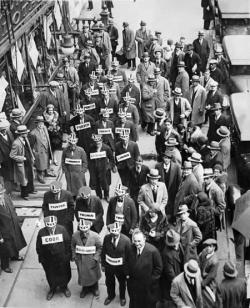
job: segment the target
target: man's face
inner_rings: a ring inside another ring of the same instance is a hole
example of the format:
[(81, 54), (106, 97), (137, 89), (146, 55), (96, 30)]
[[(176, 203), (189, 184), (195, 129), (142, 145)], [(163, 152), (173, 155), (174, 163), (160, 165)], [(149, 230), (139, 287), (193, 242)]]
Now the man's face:
[(167, 132), (168, 131), (172, 128), (172, 124), (169, 122), (166, 122), (165, 124)]
[(139, 234), (135, 234), (133, 238), (133, 242), (137, 249), (139, 249), (145, 246), (145, 238), (142, 233), (137, 233)]
[(214, 252), (215, 250), (215, 249), (214, 245), (209, 245), (205, 248), (208, 254), (210, 254)]
[(102, 120), (103, 122), (107, 122), (108, 121), (108, 117), (104, 116), (106, 117), (102, 117)]
[(149, 214), (151, 218), (155, 217), (156, 215), (157, 214), (153, 211), (149, 211)]
[(21, 137), (26, 138), (27, 138), (28, 134), (26, 133), (25, 133), (21, 135)]
[(126, 117), (121, 117), (123, 118), (120, 118), (121, 123), (124, 124), (126, 123)]
[(119, 202), (123, 202), (124, 200), (124, 195), (118, 195), (117, 198), (118, 203)]
[(157, 185), (157, 184), (159, 180), (160, 179), (149, 178), (149, 183), (153, 186)]
[(155, 58), (158, 60), (162, 59), (161, 58), (161, 52), (156, 52), (155, 54)]
[(178, 72), (180, 72), (184, 71), (184, 67), (178, 67)]
[(208, 178), (204, 178), (204, 182), (206, 186), (210, 184), (212, 180), (212, 178), (210, 177), (206, 177)]
[(54, 92), (55, 92), (55, 91), (57, 87), (54, 86), (50, 86), (51, 91)]
[(44, 122), (38, 122), (37, 125), (38, 128), (41, 129), (44, 127)]
[(179, 54), (181, 50), (181, 48), (177, 47), (176, 46), (175, 51), (178, 55)]
[(212, 70), (214, 70), (216, 68), (216, 64), (209, 64), (209, 68)]
[(98, 148), (102, 146), (102, 141), (100, 140), (98, 141), (96, 141), (96, 147)]
[(146, 26), (145, 25), (141, 25), (141, 30), (144, 31), (146, 30)]
[(214, 114), (217, 116), (221, 114), (221, 109), (216, 109), (215, 111), (214, 109)]
[(149, 57), (144, 57), (144, 63), (148, 63), (149, 61)]
[(189, 216), (188, 212), (183, 212), (185, 213), (181, 213), (179, 216), (181, 220), (182, 221), (186, 221)]
[(207, 70), (204, 74), (204, 78), (207, 80), (208, 80), (210, 76), (210, 72), (208, 71)]
[(165, 165), (169, 165), (171, 161), (171, 158), (170, 157), (166, 157), (166, 155), (163, 159)]
[(114, 65), (112, 66), (112, 70), (117, 71), (118, 71), (118, 66)]
[(72, 144), (70, 143), (69, 145), (69, 149), (72, 151), (74, 151), (76, 148), (76, 144)]
[(101, 37), (97, 36), (96, 39), (96, 43), (99, 44), (101, 43)]
[(200, 82), (195, 81), (191, 82), (193, 83), (193, 87), (197, 87), (199, 83)]
[(183, 177), (186, 177), (192, 173), (192, 169), (184, 169), (183, 172)]

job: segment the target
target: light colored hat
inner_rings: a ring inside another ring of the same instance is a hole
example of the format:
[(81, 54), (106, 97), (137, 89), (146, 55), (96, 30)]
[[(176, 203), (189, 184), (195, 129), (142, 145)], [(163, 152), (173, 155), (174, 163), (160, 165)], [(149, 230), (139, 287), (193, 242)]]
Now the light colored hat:
[(219, 62), (215, 59), (211, 59), (209, 62), (209, 64), (217, 64)]
[(187, 205), (185, 204), (183, 204), (179, 206), (178, 210), (177, 215), (179, 215), (183, 213), (189, 212), (189, 209)]
[(56, 226), (57, 222), (57, 217), (55, 216), (51, 216), (53, 215), (44, 217), (44, 223), (46, 227), (48, 227), (52, 228)]
[(200, 273), (200, 271), (199, 266), (196, 260), (192, 259), (190, 259), (184, 266), (184, 271), (186, 275), (193, 278), (197, 277)]
[(229, 129), (225, 126), (220, 126), (216, 131), (219, 136), (223, 137), (227, 137), (231, 134), (230, 133)]
[(17, 134), (21, 134), (19, 135), (24, 134), (25, 134), (31, 131), (27, 129), (26, 125), (20, 125), (18, 126), (17, 127), (17, 128), (15, 132)]
[(204, 36), (205, 34), (203, 30), (201, 30), (198, 32), (198, 36)]
[(192, 82), (200, 82), (200, 77), (197, 75), (193, 75), (192, 78)]
[(161, 69), (158, 67), (157, 66), (154, 70), (154, 74), (157, 75), (161, 74)]
[(37, 116), (35, 119), (36, 124), (37, 123), (41, 122), (45, 122), (44, 117), (42, 116)]
[(157, 179), (161, 178), (161, 176), (159, 174), (159, 170), (157, 169), (152, 168), (151, 170), (150, 168), (150, 171), (147, 175), (148, 178)]
[(214, 245), (216, 248), (217, 251), (218, 245), (217, 240), (210, 238), (206, 240), (202, 243), (203, 246), (207, 246)]
[(7, 118), (5, 112), (0, 112), (0, 120), (4, 120), (3, 119), (7, 120)]
[(172, 147), (173, 146), (177, 146), (179, 144), (176, 140), (176, 138), (169, 138), (165, 143), (166, 146)]
[(80, 195), (87, 198), (89, 197), (91, 193), (91, 189), (87, 186), (82, 186), (78, 191), (78, 195)]
[(183, 169), (193, 169), (193, 167), (191, 161), (184, 161), (182, 168)]
[(209, 178), (214, 176), (214, 173), (212, 168), (206, 168), (204, 169), (203, 178)]
[(210, 145), (206, 146), (211, 150), (215, 150), (220, 151), (221, 150), (220, 147), (219, 142), (213, 141), (211, 141)]
[(6, 129), (7, 129), (11, 126), (10, 125), (9, 121), (5, 119), (1, 119), (0, 122), (0, 131)]
[(166, 114), (166, 113), (163, 108), (158, 108), (153, 112), (155, 113), (153, 113), (155, 118), (157, 118), (161, 119), (165, 118)]
[(54, 80), (49, 82), (49, 86), (54, 87), (58, 87), (59, 85), (60, 84), (56, 81)]
[(182, 94), (182, 92), (180, 88), (177, 87), (173, 90), (175, 91), (172, 91), (173, 94), (177, 96), (181, 96)]
[(199, 153), (195, 152), (193, 153), (192, 153), (191, 157), (188, 158), (189, 161), (193, 162), (202, 163), (203, 161), (201, 158), (201, 154)]
[(17, 108), (16, 108), (12, 109), (12, 110), (10, 114), (10, 117), (13, 118), (18, 118), (22, 116), (23, 116), (23, 114), (21, 110)]
[(231, 278), (233, 278), (237, 277), (238, 273), (238, 272), (235, 265), (232, 261), (227, 261), (224, 265), (223, 270), (224, 276)]
[(180, 237), (179, 233), (178, 233), (172, 229), (169, 229), (166, 234), (166, 245), (172, 247), (176, 245), (180, 242)]
[(179, 61), (177, 65), (177, 67), (186, 67), (185, 62), (183, 61)]

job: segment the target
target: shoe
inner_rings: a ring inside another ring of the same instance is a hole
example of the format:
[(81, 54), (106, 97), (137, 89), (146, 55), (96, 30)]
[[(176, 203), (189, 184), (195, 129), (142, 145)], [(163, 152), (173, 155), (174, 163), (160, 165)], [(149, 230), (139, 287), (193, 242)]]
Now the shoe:
[(25, 200), (28, 201), (30, 200), (28, 196), (21, 197)]
[(36, 190), (34, 190), (28, 193), (32, 194), (37, 194), (39, 192)]
[(110, 200), (109, 196), (105, 196), (104, 198), (108, 203)]
[(43, 183), (41, 184), (45, 184), (46, 183), (44, 179), (42, 178), (37, 178), (38, 182)]
[(10, 268), (6, 268), (2, 270), (5, 272), (8, 273), (13, 273), (13, 270)]
[(87, 294), (88, 293), (86, 288), (82, 288), (82, 290), (80, 294), (80, 298), (84, 298)]
[(133, 67), (132, 70), (135, 71), (136, 69), (136, 67)]
[(115, 297), (111, 298), (107, 297), (104, 302), (104, 305), (109, 305), (111, 302)]
[(120, 304), (121, 306), (125, 306), (126, 304), (126, 299), (120, 299)]
[(54, 294), (54, 291), (52, 290), (50, 290), (47, 295), (47, 300), (49, 301), (53, 298)]
[(67, 288), (66, 287), (63, 291), (63, 292), (65, 296), (66, 297), (70, 297), (71, 295), (71, 293), (69, 289)]
[(94, 289), (93, 292), (92, 292), (95, 297), (99, 297), (100, 296), (100, 292), (99, 289)]

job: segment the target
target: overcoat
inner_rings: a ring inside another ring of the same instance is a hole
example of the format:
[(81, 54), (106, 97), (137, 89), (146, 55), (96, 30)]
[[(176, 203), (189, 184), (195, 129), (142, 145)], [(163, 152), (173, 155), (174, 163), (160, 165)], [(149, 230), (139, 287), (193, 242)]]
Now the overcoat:
[(135, 37), (136, 42), (137, 41), (138, 53), (138, 57), (140, 60), (142, 56), (144, 52), (144, 51), (148, 50), (148, 46), (150, 41), (151, 35), (150, 31), (148, 30), (143, 31), (140, 29), (139, 28), (136, 32)]
[(134, 33), (132, 29), (127, 28), (122, 31), (123, 39), (123, 50), (124, 54), (127, 59), (134, 59), (136, 56), (136, 46)]
[(180, 88), (182, 92), (182, 96), (185, 98), (189, 100), (189, 91), (190, 81), (188, 73), (187, 73), (185, 69), (184, 71), (178, 73), (177, 77), (176, 78), (174, 87), (176, 87)]
[(209, 141), (220, 141), (221, 137), (219, 136), (218, 135), (216, 131), (220, 126), (224, 126), (229, 127), (230, 123), (228, 117), (222, 114), (221, 115), (218, 119), (217, 118), (216, 120), (214, 115), (210, 117), (209, 122), (209, 127), (207, 136)]
[(159, 76), (156, 83), (156, 87), (157, 91), (156, 96), (156, 107), (158, 108), (162, 108), (165, 110), (167, 102), (167, 101), (170, 97), (170, 87), (169, 83), (167, 79), (161, 76)]
[(133, 141), (129, 141), (127, 148), (128, 149), (123, 148), (121, 141), (120, 141), (116, 143), (115, 148), (115, 155), (117, 156), (124, 153), (129, 152), (131, 157), (125, 160), (123, 160), (119, 162), (117, 162), (117, 166), (118, 172), (120, 169), (125, 170), (127, 169), (132, 170), (135, 166), (135, 162), (138, 157), (140, 154), (139, 149), (137, 143)]
[(142, 120), (147, 123), (154, 123), (155, 121), (154, 112), (157, 107), (157, 95), (154, 91), (154, 88), (148, 84), (144, 84), (142, 88), (142, 95), (141, 110)]
[(219, 143), (221, 151), (222, 157), (223, 169), (226, 171), (230, 165), (231, 163), (231, 144), (230, 137), (226, 137), (226, 138), (221, 139)]
[(207, 40), (203, 38), (202, 43), (201, 45), (200, 42), (198, 38), (193, 41), (194, 52), (195, 52), (200, 56), (201, 62), (201, 71), (204, 72), (205, 72), (207, 63), (210, 53), (210, 49), (209, 44)]
[(159, 280), (161, 275), (162, 269), (162, 262), (160, 254), (158, 250), (152, 245), (146, 242), (145, 245), (140, 256), (137, 256), (137, 250), (134, 245), (130, 251), (129, 258), (129, 270), (128, 291), (130, 298), (130, 308), (136, 308), (140, 307), (147, 308), (152, 308), (156, 303), (159, 299), (159, 295), (160, 291), (159, 286)]
[(147, 82), (148, 78), (150, 75), (154, 75), (155, 64), (154, 63), (149, 61), (148, 65), (146, 67), (145, 63), (139, 63), (136, 74), (137, 81), (141, 86)]
[(87, 156), (83, 148), (77, 146), (75, 150), (71, 151), (68, 147), (63, 150), (62, 157), (62, 171), (66, 173), (65, 174), (67, 185), (67, 190), (71, 192), (73, 196), (77, 196), (79, 188), (86, 185), (85, 173), (86, 173), (88, 165), (87, 158)]
[[(103, 143), (104, 143), (109, 146), (113, 153), (115, 151), (115, 147), (114, 134), (115, 130), (113, 121), (109, 120), (107, 120), (105, 129), (106, 128), (110, 128), (111, 130), (111, 134), (103, 134), (102, 137)], [(95, 122), (95, 133), (98, 134), (98, 129), (103, 129), (104, 127), (103, 122), (100, 120), (99, 120)]]
[[(192, 111), (192, 108), (188, 100), (180, 97), (179, 100), (180, 100), (181, 108), (181, 114), (185, 114), (185, 116), (187, 119)], [(174, 98), (172, 98), (168, 101), (166, 109), (167, 115), (173, 122), (174, 118)], [(186, 123), (186, 119), (182, 119), (184, 124)]]
[[(90, 230), (87, 236), (87, 240), (85, 246), (82, 240), (80, 235), (80, 231), (77, 231), (73, 234), (71, 244), (72, 254), (72, 258), (75, 262), (77, 267), (78, 275), (78, 284), (83, 287), (90, 286), (94, 285), (101, 277), (100, 264), (100, 256), (102, 248), (102, 243), (100, 238), (98, 234)], [(83, 247), (91, 247), (91, 248), (95, 247), (95, 253), (89, 254), (83, 254), (77, 253), (76, 249), (78, 246)]]
[(133, 84), (132, 86), (129, 85), (125, 86), (121, 92), (121, 97), (125, 97), (127, 92), (129, 93), (130, 97), (135, 99), (134, 105), (137, 107), (139, 114), (140, 112), (141, 98), (141, 94), (140, 90), (137, 86)]
[(205, 121), (205, 110), (206, 94), (206, 90), (200, 85), (196, 86), (198, 87), (190, 87), (190, 95), (189, 93), (191, 106), (192, 107), (191, 120), (192, 121), (194, 125), (199, 125), (204, 123)]
[[(126, 121), (123, 128), (128, 129), (130, 129), (129, 136), (129, 140), (133, 141), (134, 142), (138, 141), (139, 136), (138, 135), (137, 127), (136, 126), (132, 121), (128, 120), (126, 120)], [(121, 128), (122, 126), (122, 124), (119, 118), (115, 122), (115, 131), (116, 131), (116, 128)], [(120, 133), (116, 132), (115, 132), (115, 139), (116, 141), (120, 140)]]
[(12, 159), (10, 159), (10, 153), (13, 141), (14, 140), (11, 131), (7, 130), (6, 133), (7, 137), (7, 141), (3, 138), (1, 134), (0, 135), (0, 145), (1, 143), (0, 152), (0, 163), (1, 167), (0, 170), (0, 174), (5, 180), (9, 181), (13, 181), (14, 177), (14, 164)]
[[(52, 153), (49, 135), (48, 136), (48, 131), (46, 126), (44, 126), (42, 130), (44, 131), (42, 132), (40, 128), (36, 128), (31, 131), (31, 135), (34, 136), (33, 153), (34, 151), (35, 161), (35, 166), (37, 170), (39, 170), (43, 171), (48, 169), (49, 167), (49, 158), (53, 158)], [(43, 132), (45, 138), (41, 137)]]

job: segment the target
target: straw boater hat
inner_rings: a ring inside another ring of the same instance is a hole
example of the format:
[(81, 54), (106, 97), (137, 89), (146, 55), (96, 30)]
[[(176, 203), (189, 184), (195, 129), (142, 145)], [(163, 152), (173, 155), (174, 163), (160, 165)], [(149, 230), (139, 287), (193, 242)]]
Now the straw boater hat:
[(156, 82), (156, 79), (154, 75), (149, 75), (147, 80), (148, 84), (150, 82)]
[(102, 141), (102, 135), (94, 134), (92, 134), (92, 138), (94, 142), (97, 142)]
[(216, 240), (211, 238), (210, 238), (206, 240), (201, 244), (205, 247), (207, 246), (214, 245), (215, 246), (215, 250), (219, 249), (218, 248), (218, 244)]
[(211, 141), (210, 145), (207, 146), (207, 148), (209, 148), (211, 150), (215, 150), (220, 151), (221, 150), (220, 147), (219, 142), (213, 141)]
[(8, 129), (10, 125), (9, 121), (5, 119), (2, 119), (0, 122), (0, 131), (6, 129)]
[(176, 138), (169, 138), (165, 143), (166, 146), (173, 147), (178, 145), (179, 144), (176, 140)]
[(180, 88), (176, 87), (174, 90), (174, 91), (171, 92), (176, 96), (182, 96), (182, 92)]
[(157, 118), (161, 119), (165, 118), (166, 114), (166, 113), (163, 108), (158, 108), (153, 112), (155, 113), (153, 113), (155, 118)]
[(30, 132), (31, 131), (27, 129), (26, 125), (21, 125), (17, 126), (17, 128), (15, 132), (17, 134), (22, 135), (20, 134), (25, 134)]
[(50, 186), (50, 190), (55, 193), (59, 192), (62, 188), (62, 183), (58, 181), (54, 181), (52, 182), (51, 182)]
[(57, 81), (53, 80), (54, 81), (50, 81), (49, 84), (50, 87), (58, 87), (60, 85)]
[(182, 168), (183, 169), (193, 169), (193, 167), (191, 161), (184, 161)]
[(12, 109), (12, 110), (10, 114), (10, 117), (13, 118), (18, 118), (23, 116), (22, 111), (20, 109), (16, 108)]
[(214, 173), (212, 168), (206, 168), (204, 169), (203, 178), (210, 178), (214, 176)]
[(202, 163), (203, 161), (201, 158), (201, 154), (196, 152), (195, 152), (193, 153), (192, 153), (191, 157), (188, 158), (189, 161), (198, 163)]
[(147, 175), (148, 178), (156, 179), (160, 179), (161, 177), (159, 174), (159, 170), (157, 169), (152, 168), (151, 170), (150, 168), (150, 171)]
[(197, 75), (193, 75), (192, 78), (192, 82), (200, 82), (200, 77)]
[(78, 140), (78, 139), (75, 134), (71, 134), (68, 138), (68, 143), (73, 144), (77, 144)]
[(233, 261), (227, 261), (224, 265), (223, 270), (224, 276), (231, 278), (233, 278), (237, 277), (238, 273), (238, 272), (234, 263), (231, 262)]
[(229, 129), (225, 126), (220, 126), (216, 131), (218, 135), (224, 138), (229, 136), (230, 134), (230, 133)]
[(200, 272), (199, 266), (196, 260), (192, 259), (190, 259), (184, 266), (184, 271), (186, 275), (190, 277), (195, 278), (199, 276)]
[(52, 228), (56, 226), (57, 222), (57, 217), (55, 216), (51, 216), (53, 215), (44, 217), (44, 223), (46, 227), (48, 227)]
[(172, 247), (177, 245), (180, 241), (180, 237), (179, 233), (178, 233), (172, 229), (169, 229), (166, 234), (166, 239), (165, 241), (167, 246)]
[(185, 204), (183, 204), (179, 206), (178, 210), (177, 215), (179, 215), (183, 213), (189, 212), (189, 209), (187, 205)]

